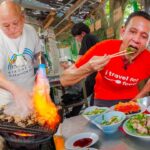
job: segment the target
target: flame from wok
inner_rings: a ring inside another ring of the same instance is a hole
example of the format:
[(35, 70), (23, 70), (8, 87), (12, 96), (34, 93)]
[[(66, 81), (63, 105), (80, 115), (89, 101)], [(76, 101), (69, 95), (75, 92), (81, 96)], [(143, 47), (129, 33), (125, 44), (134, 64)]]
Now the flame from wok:
[(50, 129), (55, 130), (57, 125), (58, 125), (60, 121), (60, 117), (58, 113), (58, 110), (54, 103), (52, 102), (50, 97), (49, 94), (49, 87), (48, 80), (44, 79), (40, 80), (40, 77), (37, 77), (37, 82), (34, 87), (33, 100), (34, 109), (36, 118), (41, 125), (45, 126)]

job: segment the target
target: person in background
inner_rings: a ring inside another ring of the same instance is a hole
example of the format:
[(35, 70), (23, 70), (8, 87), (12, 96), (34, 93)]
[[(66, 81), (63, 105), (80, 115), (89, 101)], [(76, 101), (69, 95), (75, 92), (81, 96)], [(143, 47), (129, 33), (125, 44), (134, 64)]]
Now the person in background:
[[(39, 39), (35, 30), (31, 25), (25, 24), (25, 17), (23, 12), (22, 11), (20, 6), (16, 3), (12, 1), (6, 1), (0, 3), (0, 58), (0, 104), (4, 105), (14, 100), (20, 104), (31, 99), (31, 92), (34, 82), (34, 66), (33, 61), (38, 59), (41, 49), (41, 48), (39, 44)], [(27, 106), (28, 104), (30, 108), (30, 103), (26, 103)]]
[[(79, 51), (79, 55), (78, 58), (79, 58), (83, 55), (93, 46), (99, 41), (97, 37), (94, 35), (90, 33), (90, 28), (85, 24), (81, 22), (76, 24), (72, 27), (71, 32), (74, 37), (75, 37), (76, 41), (80, 42), (81, 43), (81, 47)], [(90, 105), (93, 105), (94, 99), (93, 101), (94, 96), (94, 92), (95, 78), (97, 73), (95, 71), (94, 73), (88, 76), (85, 81), (86, 92), (87, 96), (90, 96), (92, 94), (90, 102)]]
[[(150, 77), (150, 52), (146, 48), (149, 42), (150, 38), (150, 15), (143, 11), (138, 11), (131, 13), (127, 20), (124, 27), (120, 31), (120, 33), (122, 40), (113, 39), (105, 40), (96, 44), (72, 66), (66, 70), (64, 72), (61, 77), (61, 82), (63, 86), (73, 85), (94, 72), (97, 72), (95, 88), (94, 95), (94, 105), (101, 106), (106, 106), (108, 107), (116, 104), (121, 101), (124, 102), (129, 101), (135, 97), (139, 92), (138, 88), (138, 84), (141, 81)], [(122, 52), (125, 51), (124, 56), (115, 56), (114, 53)]]
[[(62, 97), (62, 102), (65, 106), (68, 105), (82, 101), (83, 97), (82, 92), (82, 85), (80, 81), (79, 83), (73, 84), (75, 85), (65, 87), (64, 91), (66, 92), (62, 95), (62, 96), (61, 99)], [(78, 115), (80, 112), (82, 108), (83, 104), (81, 104), (81, 105), (73, 107), (71, 111), (70, 112), (66, 114), (66, 118), (72, 117)], [(65, 58), (61, 58), (60, 61), (60, 65), (64, 71), (65, 70), (68, 69), (74, 62), (69, 61), (67, 57), (63, 57)]]

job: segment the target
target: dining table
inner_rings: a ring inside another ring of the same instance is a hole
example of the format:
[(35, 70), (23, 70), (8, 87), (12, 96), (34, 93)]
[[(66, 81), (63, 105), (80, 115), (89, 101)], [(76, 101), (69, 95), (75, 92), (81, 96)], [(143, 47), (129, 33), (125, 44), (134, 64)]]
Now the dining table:
[[(62, 134), (65, 139), (65, 141), (72, 136), (76, 135), (77, 134), (87, 132), (91, 132), (96, 133), (99, 137), (99, 139), (94, 145), (90, 146), (99, 150), (150, 150), (150, 138), (142, 138), (136, 137), (126, 134), (126, 133), (123, 129), (122, 124), (119, 128), (117, 132), (111, 134), (107, 134), (103, 133), (103, 131), (96, 126), (90, 121), (85, 118), (81, 115), (79, 115), (77, 116), (65, 119), (64, 120), (62, 124)], [(143, 102), (146, 104), (146, 101)], [(148, 97), (149, 98), (150, 100), (150, 97)]]

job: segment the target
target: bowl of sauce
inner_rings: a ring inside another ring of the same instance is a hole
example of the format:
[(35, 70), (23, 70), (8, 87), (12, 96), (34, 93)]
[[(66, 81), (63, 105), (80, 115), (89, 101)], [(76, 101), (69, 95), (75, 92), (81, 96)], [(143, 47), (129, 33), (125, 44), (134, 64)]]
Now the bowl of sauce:
[(99, 138), (97, 134), (92, 132), (85, 132), (83, 133), (82, 133), (74, 135), (67, 139), (67, 142), (66, 140), (65, 145), (66, 149), (72, 150), (76, 150), (81, 148), (85, 148), (89, 147), (97, 142)]
[(92, 139), (90, 138), (82, 138), (78, 140), (73, 143), (73, 146), (77, 147), (81, 147), (82, 148), (88, 146), (92, 143)]

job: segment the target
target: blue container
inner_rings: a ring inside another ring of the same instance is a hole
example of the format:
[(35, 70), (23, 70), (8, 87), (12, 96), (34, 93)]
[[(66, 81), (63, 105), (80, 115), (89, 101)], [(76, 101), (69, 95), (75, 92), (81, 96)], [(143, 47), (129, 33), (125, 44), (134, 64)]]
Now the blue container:
[[(93, 121), (96, 126), (100, 128), (103, 132), (109, 134), (113, 133), (117, 131), (119, 127), (125, 119), (126, 117), (126, 116), (123, 112), (115, 111), (112, 111), (108, 112), (95, 118)], [(119, 122), (111, 124), (112, 125), (101, 125), (101, 124), (105, 119), (105, 121), (109, 121), (112, 117), (116, 116), (117, 116), (119, 120)]]
[(46, 68), (45, 64), (39, 64), (38, 68), (38, 72), (42, 77), (46, 77)]

